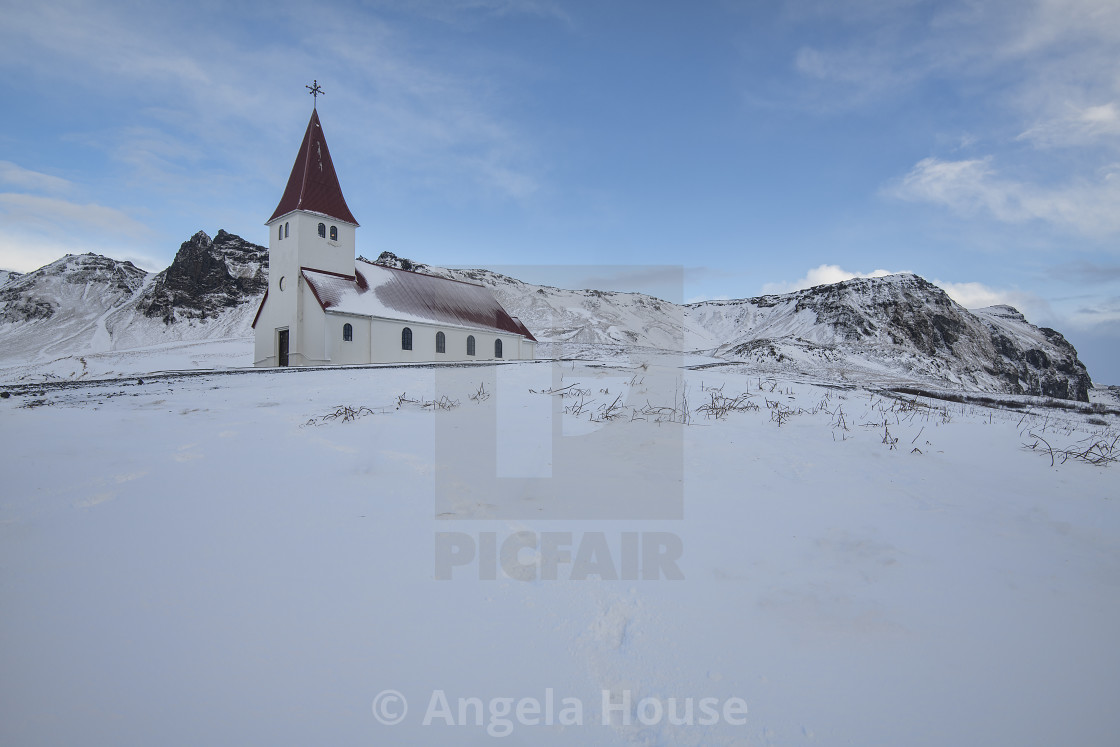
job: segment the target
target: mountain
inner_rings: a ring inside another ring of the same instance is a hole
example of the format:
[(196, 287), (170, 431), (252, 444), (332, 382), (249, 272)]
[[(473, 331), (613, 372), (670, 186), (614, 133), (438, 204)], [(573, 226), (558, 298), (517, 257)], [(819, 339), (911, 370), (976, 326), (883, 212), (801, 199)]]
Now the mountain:
[[(786, 294), (679, 305), (640, 293), (564, 289), (527, 283), (490, 270), (434, 268), (384, 251), (375, 263), (483, 284), (539, 338), (539, 356), (570, 357), (607, 347), (623, 355), (665, 350), (688, 355), (688, 364), (746, 365), (750, 371), (796, 373), (837, 381), (851, 380), (1040, 395), (1086, 401), (1092, 383), (1073, 346), (1057, 331), (1033, 326), (1016, 310), (1005, 305), (970, 312), (957, 304), (939, 288), (913, 273), (852, 280)], [(201, 230), (181, 245), (169, 268), (150, 275), (130, 264), (91, 254), (67, 257), (29, 274), (0, 277), (0, 368), (9, 376), (68, 378), (168, 368), (251, 365), (252, 321), (267, 283), (268, 250), (223, 230), (212, 239)]]
[(968, 388), (1087, 401), (1092, 383), (1074, 348), (1057, 332), (1036, 328), (1014, 309), (1005, 306), (970, 312), (952, 300), (943, 290), (916, 275), (906, 273), (877, 278), (861, 278), (780, 295), (772, 295), (743, 300), (707, 302), (688, 306), (698, 323), (723, 342), (713, 353), (716, 357), (773, 365), (789, 362), (785, 368), (821, 369), (843, 378), (852, 373), (890, 375)]

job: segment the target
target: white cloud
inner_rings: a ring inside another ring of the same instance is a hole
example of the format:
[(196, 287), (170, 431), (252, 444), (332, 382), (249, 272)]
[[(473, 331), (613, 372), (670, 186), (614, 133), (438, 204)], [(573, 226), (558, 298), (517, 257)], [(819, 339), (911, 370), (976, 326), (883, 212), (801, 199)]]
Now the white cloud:
[(1040, 220), (1090, 236), (1104, 236), (1120, 231), (1120, 165), (1114, 164), (1102, 169), (1095, 180), (1078, 179), (1058, 186), (1042, 186), (999, 176), (993, 166), (993, 158), (947, 161), (931, 157), (920, 161), (900, 180), (884, 189), (885, 194), (904, 200), (937, 204), (963, 215), (989, 214), (1001, 222), (1021, 223), (1031, 220)]
[(881, 277), (895, 273), (891, 271), (880, 269), (867, 273), (855, 272), (843, 269), (837, 265), (823, 264), (815, 268), (810, 269), (802, 279), (791, 282), (765, 283), (762, 289), (762, 294), (775, 294), (786, 293), (821, 285), (832, 284), (856, 278), (866, 278)]

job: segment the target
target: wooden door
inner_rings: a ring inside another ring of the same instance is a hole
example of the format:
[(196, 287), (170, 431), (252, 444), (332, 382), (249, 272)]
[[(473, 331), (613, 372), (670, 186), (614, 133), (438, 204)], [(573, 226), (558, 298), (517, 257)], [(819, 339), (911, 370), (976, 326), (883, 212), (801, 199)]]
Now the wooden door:
[(278, 334), (278, 365), (284, 367), (289, 366), (289, 330), (280, 330)]

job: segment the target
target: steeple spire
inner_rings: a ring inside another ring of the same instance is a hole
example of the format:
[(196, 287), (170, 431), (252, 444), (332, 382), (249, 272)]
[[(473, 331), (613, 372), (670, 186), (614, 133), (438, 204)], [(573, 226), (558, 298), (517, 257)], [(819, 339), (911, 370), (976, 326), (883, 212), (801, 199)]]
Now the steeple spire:
[(283, 195), (269, 222), (292, 211), (300, 210), (316, 213), (355, 225), (359, 225), (347, 206), (338, 180), (317, 113), (314, 108)]

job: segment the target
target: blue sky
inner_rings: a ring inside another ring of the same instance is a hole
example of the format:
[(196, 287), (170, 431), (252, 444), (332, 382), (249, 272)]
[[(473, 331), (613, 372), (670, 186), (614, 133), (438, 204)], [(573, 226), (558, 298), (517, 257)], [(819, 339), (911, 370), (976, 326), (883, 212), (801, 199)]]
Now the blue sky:
[[(692, 2), (551, 2), (547, 0), (417, 0), (302, 3), (18, 2), (0, 0), (0, 89), (6, 109), (0, 128), (0, 267), (28, 271), (70, 252), (94, 251), (161, 270), (191, 233), (223, 229), (266, 244), (264, 222), (278, 201), (311, 109), (305, 85), (316, 78), (326, 91), (318, 107), (345, 194), (360, 224), (359, 251), (370, 258), (385, 249), (429, 264), (480, 266), (567, 265), (586, 268), (588, 280), (685, 300), (748, 296), (881, 271), (913, 271), (940, 284), (968, 307), (1011, 302), (1037, 324), (1054, 326), (1075, 343), (1095, 380), (1120, 384), (1120, 5), (1116, 0)], [(524, 280), (546, 280), (556, 275), (525, 267)]]

